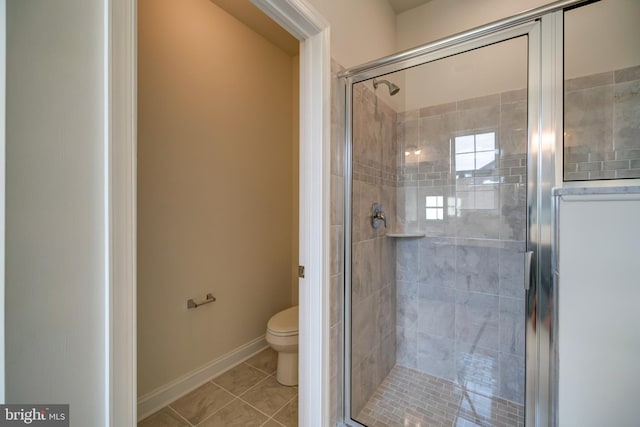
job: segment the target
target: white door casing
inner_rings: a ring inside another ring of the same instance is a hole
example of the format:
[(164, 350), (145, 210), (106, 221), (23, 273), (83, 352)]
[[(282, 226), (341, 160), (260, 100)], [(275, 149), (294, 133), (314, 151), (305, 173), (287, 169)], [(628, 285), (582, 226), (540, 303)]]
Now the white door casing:
[(6, 0), (0, 0), (0, 243), (0, 348), (0, 403), (5, 403), (5, 316), (4, 312), (5, 302), (5, 222), (5, 202), (6, 198), (5, 183), (5, 154), (6, 150), (5, 131), (6, 103), (6, 23)]

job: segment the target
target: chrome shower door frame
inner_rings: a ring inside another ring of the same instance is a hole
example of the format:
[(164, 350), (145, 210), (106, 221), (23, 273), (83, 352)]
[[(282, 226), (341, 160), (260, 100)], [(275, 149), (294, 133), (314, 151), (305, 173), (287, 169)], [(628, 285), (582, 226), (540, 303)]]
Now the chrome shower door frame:
[[(345, 209), (344, 252), (345, 257), (343, 375), (343, 426), (362, 426), (351, 417), (351, 290), (352, 206), (352, 108), (353, 84), (412, 67), (522, 36), (528, 36), (528, 121), (526, 221), (526, 250), (534, 253), (527, 281), (531, 286), (526, 292), (525, 426), (555, 425), (556, 394), (554, 328), (555, 318), (552, 301), (555, 292), (552, 271), (552, 231), (554, 226), (552, 189), (559, 181), (556, 171), (556, 146), (562, 135), (562, 116), (563, 60), (562, 23), (564, 8), (576, 5), (585, 0), (565, 0), (498, 22), (342, 72), (338, 76), (345, 95), (344, 124)], [(541, 318), (540, 313), (550, 316), (545, 322)]]

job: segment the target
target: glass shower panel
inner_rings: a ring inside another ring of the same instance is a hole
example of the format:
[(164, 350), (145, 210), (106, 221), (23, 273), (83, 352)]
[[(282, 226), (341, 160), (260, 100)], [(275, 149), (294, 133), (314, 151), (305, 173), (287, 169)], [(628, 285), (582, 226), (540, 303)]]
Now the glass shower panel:
[(640, 2), (633, 0), (604, 0), (566, 11), (564, 15), (565, 38), (564, 55), (565, 73), (564, 82), (564, 181), (634, 178), (640, 178), (640, 25)]
[(352, 147), (351, 254), (350, 409), (351, 419), (364, 425), (415, 426), (448, 425), (524, 425), (525, 353), (525, 301), (523, 259), (526, 226), (527, 102), (527, 36), (522, 36), (352, 85)]

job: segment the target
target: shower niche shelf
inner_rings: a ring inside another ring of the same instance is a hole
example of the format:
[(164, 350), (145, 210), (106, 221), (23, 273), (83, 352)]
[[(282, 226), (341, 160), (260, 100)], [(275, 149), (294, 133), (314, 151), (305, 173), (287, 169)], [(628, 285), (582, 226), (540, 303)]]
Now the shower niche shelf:
[(385, 233), (387, 237), (398, 238), (415, 238), (424, 237), (426, 233), (414, 232), (393, 232), (389, 233)]

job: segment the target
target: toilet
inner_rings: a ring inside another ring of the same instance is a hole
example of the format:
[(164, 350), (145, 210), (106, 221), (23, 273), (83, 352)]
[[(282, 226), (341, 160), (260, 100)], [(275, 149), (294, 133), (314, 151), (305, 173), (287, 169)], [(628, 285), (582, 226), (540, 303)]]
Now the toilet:
[(278, 313), (271, 317), (267, 324), (266, 341), (274, 350), (278, 352), (276, 380), (281, 384), (288, 386), (294, 386), (298, 384), (298, 306), (294, 306)]

